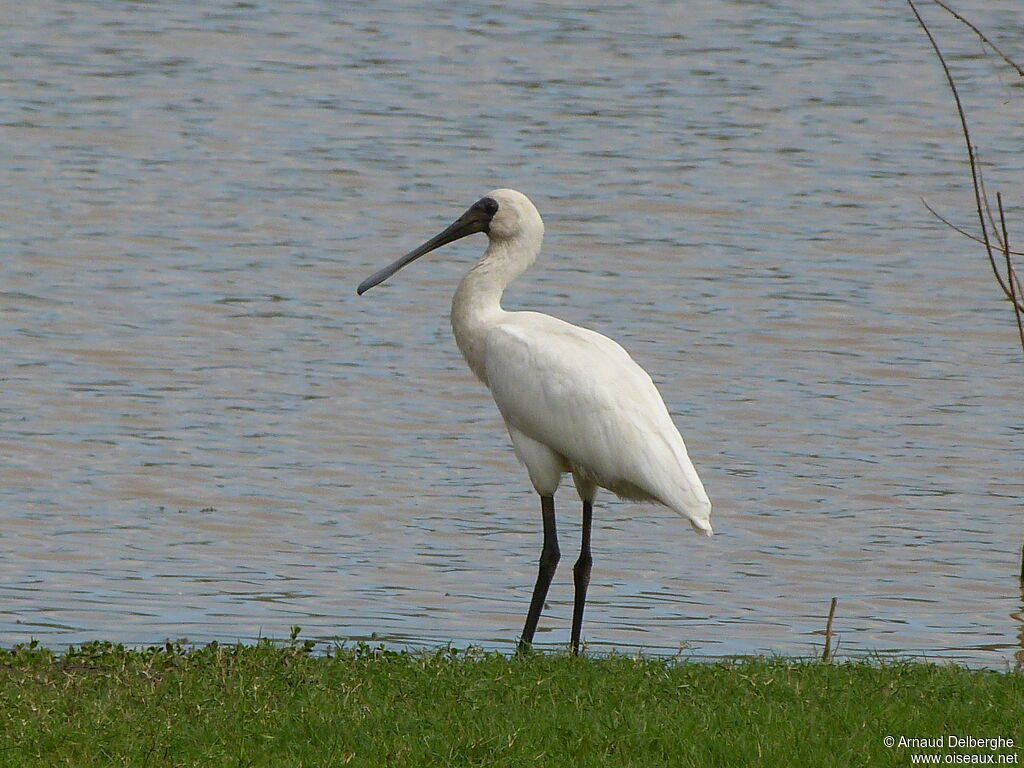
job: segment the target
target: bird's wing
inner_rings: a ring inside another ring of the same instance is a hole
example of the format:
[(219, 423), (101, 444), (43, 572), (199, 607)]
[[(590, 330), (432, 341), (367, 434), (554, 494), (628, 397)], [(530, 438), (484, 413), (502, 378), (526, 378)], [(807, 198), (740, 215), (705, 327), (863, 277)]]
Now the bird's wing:
[(687, 454), (685, 446), (651, 377), (616, 343), (603, 335), (539, 313), (515, 312), (488, 331), (485, 354), (487, 381), (500, 411), (507, 423), (527, 436), (550, 447), (598, 484), (625, 497), (656, 499), (692, 519), (700, 517), (704, 529), (710, 504)]

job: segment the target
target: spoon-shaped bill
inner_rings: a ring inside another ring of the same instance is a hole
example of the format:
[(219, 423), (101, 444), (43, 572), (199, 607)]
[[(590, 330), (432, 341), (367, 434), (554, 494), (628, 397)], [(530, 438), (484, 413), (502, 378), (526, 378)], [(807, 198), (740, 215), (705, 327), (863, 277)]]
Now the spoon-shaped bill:
[(389, 265), (378, 271), (363, 281), (357, 288), (357, 293), (361, 295), (371, 288), (379, 284), (416, 259), (442, 246), (472, 234), (488, 231), (489, 224), (498, 205), (489, 198), (484, 198), (471, 207), (445, 230)]

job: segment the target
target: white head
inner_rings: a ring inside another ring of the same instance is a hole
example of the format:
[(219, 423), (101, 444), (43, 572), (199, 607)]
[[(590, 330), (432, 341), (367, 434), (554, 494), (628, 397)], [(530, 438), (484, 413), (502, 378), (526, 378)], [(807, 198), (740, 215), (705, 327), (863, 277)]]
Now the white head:
[(539, 213), (527, 196), (515, 190), (502, 188), (491, 191), (480, 202), (490, 199), (497, 203), (497, 209), (491, 218), (486, 232), (491, 240), (504, 240), (525, 237), (532, 239), (543, 236), (544, 226)]
[(543, 222), (535, 206), (525, 195), (515, 190), (500, 188), (492, 191), (472, 205), (464, 214), (443, 231), (420, 246), (363, 281), (356, 291), (361, 294), (380, 283), (417, 258), (446, 244), (475, 233), (486, 233), (493, 244), (522, 241), (534, 252), (539, 249), (544, 230)]

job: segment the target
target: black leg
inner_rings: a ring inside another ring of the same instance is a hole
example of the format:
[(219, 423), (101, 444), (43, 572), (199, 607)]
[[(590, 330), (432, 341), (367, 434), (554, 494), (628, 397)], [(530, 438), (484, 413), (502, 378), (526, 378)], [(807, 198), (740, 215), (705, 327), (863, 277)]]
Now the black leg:
[(531, 645), (548, 590), (560, 558), (560, 553), (557, 540), (553, 495), (541, 496), (544, 537), (537, 578), (528, 614), (519, 645), (520, 650), (526, 650)]
[(592, 501), (583, 500), (582, 538), (579, 559), (573, 567), (575, 590), (571, 637), (572, 653), (578, 656), (586, 594), (590, 579), (592, 563), (591, 549)]

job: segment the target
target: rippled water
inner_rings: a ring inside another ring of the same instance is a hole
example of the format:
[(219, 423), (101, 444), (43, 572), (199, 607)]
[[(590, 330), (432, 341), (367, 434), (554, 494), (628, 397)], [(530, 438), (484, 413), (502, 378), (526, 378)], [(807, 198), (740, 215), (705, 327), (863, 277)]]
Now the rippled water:
[[(584, 634), (591, 648), (720, 654), (815, 651), (833, 595), (840, 653), (895, 652), (1005, 667), (1024, 646), (1019, 560), (1022, 532), (1022, 359), (1011, 317), (978, 248), (930, 217), (921, 196), (970, 227), (972, 206), (957, 123), (939, 68), (905, 6), (794, 2), (624, 3), (587, 9), (571, 3), (365, 3), (355, 10), (329, 2), (142, 4), (96, 2), (3, 3), (0, 301), (3, 395), (0, 408), (0, 644), (39, 638), (51, 647), (101, 638), (133, 643), (286, 636), (292, 624), (314, 639), (379, 639), (399, 647), (450, 642), (510, 650), (522, 625), (540, 546), (539, 507), (487, 394), (466, 371), (447, 326), (453, 284), (484, 245), (474, 237), (426, 259), (366, 297), (355, 297), (358, 280), (434, 233), (492, 186), (515, 186), (531, 195), (547, 221), (545, 256), (509, 293), (506, 306), (543, 310), (614, 336), (656, 377), (715, 503), (715, 539), (702, 540), (668, 510), (601, 498), (594, 529), (595, 569)], [(992, 184), (1011, 202), (1011, 230), (1023, 231), (1022, 83), (984, 54), (967, 30), (942, 24)], [(567, 642), (579, 511), (570, 485), (558, 495), (564, 562), (537, 637), (547, 647)], [(995, 0), (972, 0), (959, 7), (1022, 59), (1022, 8)]]

